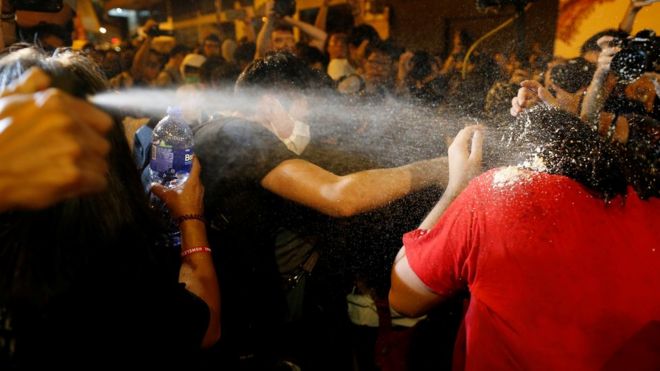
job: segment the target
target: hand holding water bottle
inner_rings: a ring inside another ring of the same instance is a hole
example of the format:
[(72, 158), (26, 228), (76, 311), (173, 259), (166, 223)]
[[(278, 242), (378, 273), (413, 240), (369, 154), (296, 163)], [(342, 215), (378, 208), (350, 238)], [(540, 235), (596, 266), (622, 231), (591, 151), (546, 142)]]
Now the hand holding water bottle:
[(168, 208), (173, 219), (175, 219), (183, 215), (203, 215), (203, 204), (204, 188), (199, 178), (201, 166), (197, 158), (193, 158), (192, 169), (188, 177), (187, 181), (177, 188), (170, 188), (156, 183), (152, 184), (151, 192), (164, 202)]

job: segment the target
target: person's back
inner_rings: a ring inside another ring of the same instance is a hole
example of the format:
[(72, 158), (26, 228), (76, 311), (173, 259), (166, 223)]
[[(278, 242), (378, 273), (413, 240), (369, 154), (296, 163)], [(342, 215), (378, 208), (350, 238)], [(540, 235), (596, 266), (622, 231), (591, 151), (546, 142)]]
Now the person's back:
[[(467, 349), (466, 369), (600, 369), (626, 341), (650, 321), (660, 319), (660, 297), (656, 294), (660, 283), (660, 238), (657, 233), (660, 228), (660, 201), (656, 197), (642, 202), (632, 190), (626, 198), (618, 197), (608, 203), (594, 196), (580, 184), (564, 176), (536, 173), (509, 167), (492, 171), (476, 179), (447, 211), (448, 218), (440, 222), (446, 224), (458, 222), (449, 229), (436, 228), (428, 234), (447, 232), (445, 249), (453, 251), (465, 258), (459, 273), (466, 281), (471, 293), (471, 305), (466, 315)], [(409, 262), (414, 269), (417, 255), (408, 250)], [(470, 230), (470, 240), (451, 237), (463, 235)], [(417, 259), (429, 259), (427, 255), (419, 255)]]

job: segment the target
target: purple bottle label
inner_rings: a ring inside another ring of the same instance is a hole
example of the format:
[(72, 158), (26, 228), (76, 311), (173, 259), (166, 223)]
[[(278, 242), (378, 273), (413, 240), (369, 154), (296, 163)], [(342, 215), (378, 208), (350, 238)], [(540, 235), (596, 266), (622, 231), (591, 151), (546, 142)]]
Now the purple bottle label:
[(158, 173), (165, 174), (174, 175), (178, 172), (184, 172), (188, 173), (191, 172), (193, 155), (192, 148), (175, 150), (168, 146), (153, 144), (152, 146), (150, 166), (151, 170)]

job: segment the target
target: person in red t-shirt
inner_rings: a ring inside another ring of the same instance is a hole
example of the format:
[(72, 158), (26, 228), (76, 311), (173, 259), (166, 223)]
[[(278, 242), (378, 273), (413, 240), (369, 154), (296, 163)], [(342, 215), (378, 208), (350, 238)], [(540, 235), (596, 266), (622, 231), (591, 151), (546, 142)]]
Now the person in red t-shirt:
[[(635, 162), (628, 161), (626, 149), (600, 140), (595, 132), (569, 114), (539, 106), (522, 116), (507, 139), (526, 166), (499, 168), (481, 175), (465, 186), (481, 165), (481, 129), (471, 127), (460, 132), (449, 150), (450, 181), (447, 190), (420, 228), (404, 236), (404, 245), (394, 264), (390, 300), (392, 307), (403, 314), (419, 316), (442, 300), (462, 290), (469, 290), (472, 297), (464, 319), (466, 341), (464, 359), (454, 359), (455, 364), (471, 370), (529, 369), (554, 370), (562, 369), (579, 370), (598, 369), (624, 363), (633, 369), (656, 369), (660, 366), (658, 337), (660, 313), (660, 205), (657, 174), (651, 169), (658, 164), (656, 142), (645, 156), (637, 154)], [(626, 358), (626, 348), (642, 349), (633, 357)], [(468, 143), (472, 137), (472, 150), (468, 154)]]

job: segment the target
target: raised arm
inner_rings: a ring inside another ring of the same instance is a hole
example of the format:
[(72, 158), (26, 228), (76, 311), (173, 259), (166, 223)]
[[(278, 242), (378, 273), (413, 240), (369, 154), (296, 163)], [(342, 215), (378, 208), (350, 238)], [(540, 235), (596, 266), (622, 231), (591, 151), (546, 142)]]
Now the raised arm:
[(201, 344), (202, 348), (208, 348), (217, 342), (220, 336), (220, 292), (217, 277), (210, 252), (206, 232), (205, 225), (201, 217), (203, 213), (203, 198), (204, 190), (199, 178), (200, 168), (199, 161), (195, 158), (190, 176), (181, 189), (169, 189), (156, 184), (152, 188), (153, 193), (163, 200), (167, 205), (174, 220), (183, 216), (193, 216), (193, 218), (181, 218), (180, 225), (182, 244), (181, 248), (182, 254), (179, 281), (186, 284), (186, 289), (201, 298), (208, 306), (210, 313), (210, 320)]
[(319, 9), (315, 22), (314, 26), (319, 29), (323, 31), (326, 31), (327, 20), (327, 16), (329, 11), (329, 0), (323, 0), (323, 2)]
[(269, 0), (266, 4), (266, 21), (262, 26), (257, 37), (256, 44), (255, 60), (265, 58), (266, 52), (270, 49), (271, 41), (271, 37), (275, 26), (276, 16), (273, 10), (274, 5), (273, 0)]
[[(145, 33), (146, 36), (143, 42), (137, 51), (134, 57), (133, 63), (131, 67), (130, 73), (135, 80), (142, 80), (144, 72), (145, 67), (148, 61), (149, 55), (151, 49), (152, 37)], [(147, 30), (157, 24), (152, 20), (148, 20), (144, 27), (146, 31)]]
[(610, 74), (610, 65), (613, 57), (621, 48), (608, 46), (613, 39), (611, 36), (604, 36), (597, 41), (602, 50), (599, 56), (596, 70), (593, 78), (586, 92), (581, 109), (580, 118), (586, 122), (594, 122), (597, 118), (605, 103), (616, 83), (615, 77)]
[(640, 10), (647, 6), (660, 1), (660, 0), (641, 0), (643, 1), (635, 0), (631, 0), (620, 24), (619, 29), (626, 32), (630, 34), (632, 31), (635, 19)]
[(263, 187), (280, 196), (309, 207), (328, 215), (338, 217), (347, 217), (378, 208), (387, 204), (412, 192), (433, 185), (443, 186), (447, 184), (448, 174), (446, 157), (417, 162), (396, 168), (368, 170), (343, 176), (339, 176), (309, 162), (302, 160), (289, 160), (285, 161), (272, 170), (263, 178), (261, 183)]
[[(446, 189), (441, 198), (429, 214), (418, 228), (426, 230), (431, 229), (437, 222), (454, 199), (466, 186), (469, 181), (481, 171), (483, 135), (479, 126), (471, 126), (460, 131), (449, 148), (449, 181)], [(406, 257), (405, 247), (402, 247), (395, 260), (391, 276), (391, 286), (389, 294), (390, 305), (398, 312), (413, 317), (423, 315), (441, 301), (442, 297), (428, 288), (412, 269)], [(471, 141), (471, 150), (467, 151)]]
[(326, 41), (328, 35), (325, 31), (305, 22), (296, 19), (288, 16), (284, 16), (283, 20), (290, 25), (298, 28), (313, 39), (310, 43), (311, 46), (313, 46), (322, 51)]

